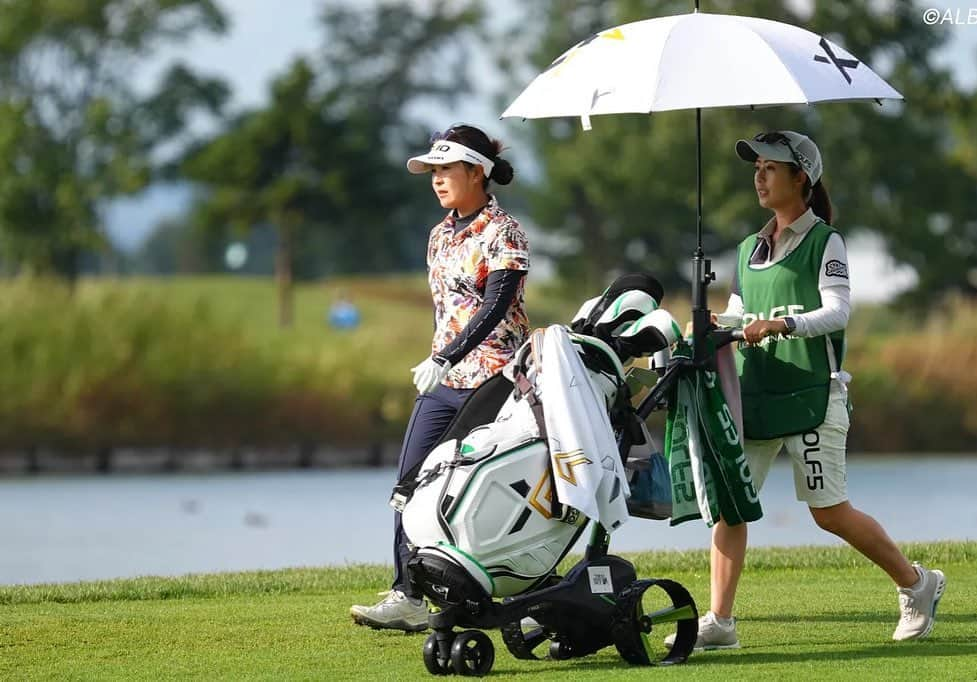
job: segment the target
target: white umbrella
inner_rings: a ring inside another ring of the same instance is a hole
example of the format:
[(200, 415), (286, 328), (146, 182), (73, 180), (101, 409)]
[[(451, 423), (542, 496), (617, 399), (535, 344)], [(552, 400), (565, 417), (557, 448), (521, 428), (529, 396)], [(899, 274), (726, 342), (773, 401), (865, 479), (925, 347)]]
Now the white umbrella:
[(902, 95), (845, 49), (804, 28), (764, 19), (698, 12), (629, 23), (600, 32), (569, 49), (536, 78), (503, 113), (503, 117), (533, 118), (628, 113), (649, 113), (673, 110), (730, 106), (760, 106), (846, 100), (902, 99)]
[(806, 29), (772, 20), (698, 12), (698, 1), (694, 13), (633, 22), (602, 31), (570, 48), (534, 79), (501, 115), (505, 117), (540, 118), (579, 115), (586, 130), (590, 128), (590, 116), (619, 113), (648, 113), (684, 109), (697, 109), (697, 248), (693, 258), (693, 319), (696, 361), (704, 358), (704, 348), (700, 342), (710, 321), (706, 301), (706, 287), (714, 277), (701, 247), (701, 109), (722, 106), (747, 107), (852, 100), (902, 99), (902, 95), (844, 48)]

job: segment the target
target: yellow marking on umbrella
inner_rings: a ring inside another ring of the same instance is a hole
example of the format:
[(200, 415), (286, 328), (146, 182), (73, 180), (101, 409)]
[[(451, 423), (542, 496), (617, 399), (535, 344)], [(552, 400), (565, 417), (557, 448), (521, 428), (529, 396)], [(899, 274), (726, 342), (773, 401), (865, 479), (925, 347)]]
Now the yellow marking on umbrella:
[(618, 26), (599, 34), (594, 35), (571, 48), (564, 57), (555, 61), (546, 71), (548, 73), (555, 73), (559, 71), (585, 47), (589, 44), (596, 38), (605, 38), (615, 40), (625, 40), (625, 35)]

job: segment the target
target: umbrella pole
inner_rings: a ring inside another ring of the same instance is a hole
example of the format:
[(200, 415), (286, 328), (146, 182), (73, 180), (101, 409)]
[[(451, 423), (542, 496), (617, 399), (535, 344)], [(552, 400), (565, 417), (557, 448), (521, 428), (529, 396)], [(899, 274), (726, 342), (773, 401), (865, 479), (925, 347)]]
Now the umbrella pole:
[(705, 341), (711, 321), (711, 314), (708, 308), (707, 287), (715, 278), (715, 273), (711, 271), (711, 261), (705, 258), (702, 246), (702, 153), (701, 130), (701, 108), (696, 108), (697, 196), (697, 220), (696, 227), (697, 245), (693, 256), (692, 311), (693, 333), (693, 359), (696, 364), (704, 363), (708, 357)]

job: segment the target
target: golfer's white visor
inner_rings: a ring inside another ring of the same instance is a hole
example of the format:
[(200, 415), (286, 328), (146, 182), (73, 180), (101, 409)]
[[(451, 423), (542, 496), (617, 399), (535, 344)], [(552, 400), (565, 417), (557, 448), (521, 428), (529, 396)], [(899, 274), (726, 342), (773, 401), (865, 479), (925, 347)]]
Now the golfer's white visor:
[(490, 176), (495, 163), (478, 152), (457, 142), (444, 140), (436, 140), (428, 153), (410, 158), (407, 162), (407, 167), (410, 173), (417, 174), (429, 172), (434, 165), (444, 165), (459, 161), (463, 161), (473, 164), (482, 165), (486, 177)]

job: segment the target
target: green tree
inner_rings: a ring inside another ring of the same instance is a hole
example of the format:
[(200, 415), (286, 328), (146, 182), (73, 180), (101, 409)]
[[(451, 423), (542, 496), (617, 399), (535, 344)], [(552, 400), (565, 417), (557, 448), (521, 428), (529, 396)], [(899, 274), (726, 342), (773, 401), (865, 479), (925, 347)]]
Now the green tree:
[(223, 268), (223, 258), (226, 245), (219, 235), (195, 229), (193, 224), (181, 217), (162, 219), (137, 252), (127, 257), (128, 264), (134, 272), (156, 275), (170, 275), (174, 273), (202, 273), (211, 272)]
[[(433, 0), (420, 9), (418, 3), (387, 0), (368, 12), (337, 4), (325, 8), (322, 19), (326, 39), (321, 52), (325, 106), (332, 115), (347, 122), (346, 138), (338, 142), (333, 173), (345, 176), (344, 209), (333, 215), (334, 253), (347, 254), (346, 262), (336, 264), (339, 271), (379, 272), (423, 267), (427, 236), (431, 226), (444, 215), (432, 198), (429, 183), (405, 176), (404, 159), (427, 145), (431, 129), (421, 122), (423, 108), (454, 106), (460, 98), (469, 97), (482, 74), (474, 71), (475, 56), (485, 49), (482, 0)], [(386, 159), (383, 172), (360, 161), (378, 153)], [(437, 128), (445, 129), (453, 120), (438, 122)]]
[[(193, 209), (194, 221), (204, 230), (248, 232), (261, 225), (271, 225), (277, 232), (276, 274), (279, 288), (279, 322), (284, 326), (291, 323), (291, 287), (297, 264), (308, 274), (387, 271), (422, 264), (426, 234), (433, 221), (429, 186), (409, 180), (403, 167), (405, 151), (427, 137), (409, 113), (412, 103), (431, 97), (449, 101), (468, 89), (463, 70), (467, 49), (450, 50), (451, 44), (469, 45), (458, 36), (476, 25), (480, 17), (476, 3), (435, 2), (423, 11), (406, 2), (387, 2), (368, 10), (338, 6), (325, 9), (322, 16), (326, 39), (319, 70), (303, 57), (272, 84), (270, 101), (264, 109), (242, 113), (221, 133), (186, 157), (182, 172), (207, 191)], [(445, 69), (434, 69), (434, 59), (446, 49), (455, 54), (444, 58)], [(323, 266), (315, 268), (311, 253)]]
[(76, 277), (81, 252), (103, 246), (100, 211), (105, 200), (133, 192), (145, 186), (165, 151), (186, 130), (189, 116), (202, 109), (216, 113), (227, 96), (227, 88), (218, 80), (200, 77), (181, 64), (172, 64), (149, 94), (138, 92), (131, 76), (138, 65), (148, 60), (161, 45), (185, 39), (200, 29), (217, 33), (225, 30), (225, 18), (211, 0), (88, 0), (79, 3), (60, 0), (2, 0), (0, 29), (0, 245), (5, 263), (28, 271)]
[[(896, 0), (885, 5), (829, 0), (815, 3), (807, 13), (795, 3), (754, 0), (705, 0), (703, 11), (757, 16), (799, 25), (834, 39), (876, 69), (907, 97), (904, 104), (831, 103), (808, 107), (775, 107), (756, 110), (708, 109), (703, 111), (704, 243), (707, 254), (716, 255), (758, 227), (764, 216), (750, 191), (749, 168), (732, 154), (733, 141), (762, 129), (807, 130), (818, 142), (826, 161), (825, 181), (835, 204), (837, 225), (844, 231), (863, 229), (879, 232), (893, 257), (916, 268), (926, 293), (960, 289), (974, 295), (977, 283), (966, 278), (977, 266), (977, 211), (973, 189), (977, 175), (973, 145), (974, 95), (957, 90), (947, 69), (936, 62), (936, 50), (947, 40), (945, 31), (921, 25), (919, 9), (911, 0)], [(683, 111), (662, 114), (595, 117), (592, 132), (583, 132), (577, 120), (541, 120), (527, 123), (527, 134), (540, 159), (543, 179), (532, 196), (533, 213), (543, 227), (565, 234), (573, 248), (558, 258), (561, 273), (590, 290), (604, 282), (612, 272), (641, 266), (659, 275), (668, 286), (686, 287), (695, 231), (695, 113)], [(527, 24), (542, 27), (528, 68), (505, 55), (506, 68), (522, 75), (520, 84), (512, 84), (509, 100), (528, 82), (525, 73), (535, 74), (571, 45), (604, 28), (630, 21), (691, 11), (691, 2), (670, 0), (619, 0), (596, 5), (582, 0), (552, 0), (533, 4)]]
[(271, 101), (266, 109), (241, 115), (221, 134), (188, 157), (184, 166), (186, 176), (211, 190), (194, 208), (194, 219), (202, 229), (213, 232), (231, 228), (243, 233), (264, 222), (274, 225), (278, 236), (276, 263), (279, 297), (279, 321), (282, 326), (290, 326), (292, 318), (293, 245), (297, 232), (312, 225), (321, 225), (336, 207), (334, 199), (336, 181), (325, 170), (334, 153), (333, 142), (341, 137), (341, 122), (325, 117), (314, 89), (315, 77), (309, 64), (301, 58), (293, 63), (291, 70), (273, 83)]

